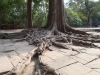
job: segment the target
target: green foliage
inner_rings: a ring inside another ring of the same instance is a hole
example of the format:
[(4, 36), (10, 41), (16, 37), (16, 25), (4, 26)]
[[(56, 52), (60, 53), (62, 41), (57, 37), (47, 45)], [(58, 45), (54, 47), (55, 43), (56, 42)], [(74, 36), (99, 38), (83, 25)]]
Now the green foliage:
[(65, 9), (66, 11), (67, 16), (68, 14), (67, 18), (67, 22), (68, 20), (69, 25), (74, 26), (81, 26), (82, 24), (82, 22), (77, 13), (74, 12), (72, 8), (67, 8), (69, 9)]
[(7, 24), (21, 25), (25, 24), (26, 16), (26, 4), (25, 0), (0, 0), (0, 11), (1, 9), (0, 16), (0, 21), (2, 21), (2, 23)]
[[(0, 0), (0, 25), (1, 23), (4, 24), (12, 24), (20, 26), (22, 26), (26, 24), (27, 16), (27, 0)], [(86, 25), (87, 17), (88, 16), (85, 4), (85, 0), (69, 0), (69, 3), (66, 4), (68, 5), (66, 9), (65, 7), (65, 11), (66, 19), (69, 24), (69, 25), (74, 26), (81, 26)], [(33, 0), (32, 7), (32, 17), (33, 21), (32, 21), (34, 26), (36, 26), (40, 27), (45, 25), (47, 20), (48, 10), (49, 4), (49, 0)], [(98, 17), (100, 17), (100, 13), (98, 16), (98, 12), (100, 12), (100, 0), (97, 2), (92, 1), (94, 0), (89, 0), (89, 5), (92, 11), (91, 16), (93, 25), (97, 25), (98, 21)]]
[[(88, 11), (85, 4), (85, 0), (70, 0), (69, 3), (67, 3), (68, 8), (67, 6), (68, 9), (69, 7), (75, 10), (72, 11), (74, 12), (78, 15), (82, 22), (82, 26), (86, 25), (87, 24), (88, 16)], [(89, 2), (89, 7), (91, 12), (91, 16), (90, 14), (92, 20), (92, 24), (94, 27), (94, 23), (96, 26), (98, 22), (98, 16), (97, 16), (100, 9), (99, 6), (100, 8), (100, 0), (99, 1), (89, 0), (88, 0)], [(73, 17), (74, 17), (74, 16), (73, 15)]]
[[(36, 3), (34, 2), (34, 6), (33, 6), (33, 24), (34, 26), (41, 27), (41, 26), (44, 26), (46, 24), (46, 21), (47, 21), (47, 15), (48, 15), (48, 7), (49, 7), (48, 1), (49, 2), (48, 0), (42, 0), (39, 2), (36, 1)], [(35, 1), (35, 0), (34, 0)]]
[[(18, 26), (22, 26), (26, 24), (27, 16), (27, 0), (0, 0), (0, 23), (3, 24), (13, 24)], [(49, 4), (48, 5), (49, 0), (40, 0), (42, 1), (38, 0), (33, 0), (32, 6), (32, 10), (33, 22), (32, 20), (33, 24), (33, 25), (38, 26), (44, 26), (46, 23), (46, 21), (48, 13), (46, 12), (48, 12), (48, 8)]]

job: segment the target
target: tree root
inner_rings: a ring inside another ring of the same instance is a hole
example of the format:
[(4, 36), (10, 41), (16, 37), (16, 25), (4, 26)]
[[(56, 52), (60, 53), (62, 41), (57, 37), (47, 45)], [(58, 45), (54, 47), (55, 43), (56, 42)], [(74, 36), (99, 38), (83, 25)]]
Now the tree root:
[(55, 41), (57, 40), (51, 39), (53, 45), (57, 46), (57, 47), (66, 49), (70, 49), (69, 45), (57, 42)]
[[(23, 63), (19, 66), (16, 67), (18, 68), (4, 75), (21, 75), (23, 72), (26, 66), (27, 68), (28, 64), (32, 61), (35, 62), (34, 72), (33, 75), (60, 75), (56, 72), (55, 71), (55, 70), (45, 64), (39, 59), (42, 59), (41, 56), (44, 52), (44, 51), (49, 49), (46, 49), (50, 47), (48, 46), (54, 45), (60, 48), (68, 49), (73, 50), (75, 49), (71, 48), (71, 45), (75, 45), (89, 47), (91, 47), (100, 48), (92, 43), (93, 42), (100, 42), (100, 41), (98, 38), (97, 40), (95, 39), (91, 36), (79, 34), (67, 34), (59, 32), (58, 33), (60, 34), (56, 34), (56, 36), (54, 32), (41, 29), (33, 29), (35, 30), (31, 30), (25, 39), (30, 43), (28, 44), (33, 44), (37, 46), (38, 46), (38, 48), (31, 52), (29, 54), (21, 63)], [(89, 39), (86, 38), (89, 37)], [(78, 32), (80, 31), (75, 31)], [(22, 40), (17, 40), (20, 41)], [(81, 33), (83, 33), (82, 31)]]
[(74, 45), (76, 45), (88, 47), (97, 47), (97, 46), (90, 42), (83, 41), (81, 40), (77, 40), (73, 39), (72, 41)]
[(9, 72), (3, 75), (21, 75), (25, 68), (26, 67), (30, 64), (31, 60), (31, 58), (32, 58), (34, 54), (34, 50), (37, 50), (37, 48), (33, 49), (27, 56), (27, 57), (17, 64), (16, 68), (15, 68)]

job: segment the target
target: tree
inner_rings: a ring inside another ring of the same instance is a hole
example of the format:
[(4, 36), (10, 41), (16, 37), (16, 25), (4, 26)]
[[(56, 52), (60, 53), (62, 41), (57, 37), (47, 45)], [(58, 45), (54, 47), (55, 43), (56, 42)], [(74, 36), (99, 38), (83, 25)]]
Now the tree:
[(65, 15), (67, 23), (71, 26), (78, 27), (80, 27), (82, 25), (82, 21), (78, 14), (78, 13), (75, 12), (74, 9), (69, 7), (70, 8), (65, 8)]
[(2, 0), (4, 1), (1, 0), (0, 3), (0, 26), (2, 24), (6, 24), (7, 25), (11, 24), (15, 26), (22, 26), (26, 24), (25, 21), (26, 23), (26, 13), (27, 15), (26, 8), (27, 8), (26, 5), (27, 7), (26, 3), (28, 3), (24, 0), (19, 0), (21, 1), (15, 0)]
[(85, 4), (88, 15), (87, 20), (87, 25), (92, 26), (91, 14), (93, 10), (92, 9), (89, 4), (89, 0), (85, 0)]
[[(83, 21), (83, 25), (92, 26), (94, 23), (94, 21), (96, 22), (98, 21), (94, 20), (94, 17), (94, 16), (97, 17), (93, 14), (96, 14), (96, 16), (99, 8), (98, 5), (99, 7), (99, 2), (96, 2), (92, 0), (70, 0), (69, 4), (68, 2), (69, 6), (69, 7), (73, 8), (76, 13), (77, 11), (77, 13), (82, 20)], [(93, 24), (92, 25), (92, 23), (93, 23)]]
[(28, 28), (32, 28), (32, 0), (27, 0), (27, 23), (26, 27)]
[(49, 1), (47, 0), (43, 0), (39, 1), (35, 0), (32, 2), (34, 2), (33, 9), (35, 10), (32, 11), (33, 21), (33, 25), (36, 27), (43, 27), (45, 25), (47, 18), (48, 12), (48, 8), (49, 4), (48, 6)]
[[(89, 36), (89, 40), (88, 38), (87, 40), (88, 36), (85, 32), (77, 30), (74, 29), (69, 26), (66, 22), (64, 14), (64, 4), (63, 0), (49, 0), (49, 9), (48, 20), (46, 25), (47, 26), (43, 27), (47, 29), (39, 28), (35, 29), (30, 31), (27, 37), (26, 36), (26, 40), (30, 43), (28, 44), (33, 44), (39, 47), (29, 53), (25, 60), (24, 61), (25, 64), (22, 65), (17, 67), (15, 72), (13, 71), (9, 73), (11, 74), (7, 73), (10, 75), (13, 75), (10, 73), (14, 72), (13, 74), (17, 73), (16, 72), (20, 73), (16, 75), (21, 75), (21, 73), (26, 75), (26, 71), (24, 70), (30, 69), (26, 67), (28, 67), (30, 62), (34, 61), (34, 65), (36, 66), (32, 66), (35, 68), (31, 69), (35, 71), (31, 71), (33, 72), (28, 75), (32, 74), (37, 75), (60, 75), (57, 72), (48, 65), (46, 65), (43, 61), (39, 60), (43, 57), (41, 57), (44, 51), (49, 50), (51, 51), (52, 49), (50, 50), (50, 46), (53, 45), (57, 46), (61, 48), (73, 50), (79, 52), (78, 50), (72, 48), (71, 45), (73, 45), (74, 43), (74, 45), (90, 47), (100, 48), (100, 47), (97, 46), (92, 43), (95, 42), (100, 42), (100, 39), (96, 40), (93, 38), (97, 38), (93, 36)], [(71, 32), (70, 34), (67, 32)], [(20, 62), (19, 64), (21, 64)], [(77, 34), (74, 34), (75, 33)], [(70, 36), (71, 35), (73, 36)]]
[(46, 26), (44, 27), (51, 30), (52, 28), (54, 32), (55, 31), (67, 32), (68, 30), (68, 32), (79, 33), (86, 34), (84, 32), (76, 30), (70, 27), (66, 22), (64, 12), (64, 1), (62, 0), (49, 0), (49, 9), (48, 20)]

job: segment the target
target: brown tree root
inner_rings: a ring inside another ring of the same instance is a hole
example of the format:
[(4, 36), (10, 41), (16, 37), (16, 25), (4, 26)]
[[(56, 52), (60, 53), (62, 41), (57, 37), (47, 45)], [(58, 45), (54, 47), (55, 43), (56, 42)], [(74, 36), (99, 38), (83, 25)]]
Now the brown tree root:
[(31, 58), (33, 57), (35, 49), (36, 50), (38, 49), (36, 48), (34, 49), (29, 53), (27, 57), (17, 64), (16, 68), (15, 68), (9, 72), (3, 75), (21, 75), (23, 72), (26, 66), (27, 67), (31, 62)]
[(60, 43), (53, 39), (51, 39), (53, 45), (58, 46), (56, 47), (67, 49), (71, 49), (69, 45), (67, 44)]
[[(21, 65), (19, 65), (18, 64), (17, 69), (14, 70), (4, 75), (11, 75), (15, 74), (16, 75), (20, 75), (22, 74), (24, 70), (28, 65), (31, 61), (35, 62), (34, 72), (33, 75), (60, 75), (56, 72), (55, 71), (55, 70), (45, 64), (40, 60), (41, 58), (41, 56), (48, 47), (49, 49), (49, 46), (54, 45), (60, 48), (68, 49), (73, 50), (75, 50), (71, 48), (71, 45), (75, 44), (74, 45), (89, 47), (91, 47), (100, 48), (92, 43), (93, 42), (99, 42), (100, 40), (98, 40), (100, 39), (96, 40), (93, 38), (89, 36), (90, 39), (87, 39), (88, 35), (76, 34), (67, 34), (59, 32), (58, 32), (59, 34), (54, 35), (56, 34), (52, 31), (49, 31), (41, 29), (36, 29), (31, 31), (30, 31), (27, 37), (26, 36), (26, 40), (31, 44), (33, 44), (39, 47), (33, 51), (29, 53), (29, 57), (28, 55), (27, 58), (24, 59), (21, 63)], [(82, 31), (81, 33), (83, 33)]]
[(54, 69), (48, 66), (42, 62), (41, 62), (40, 58), (41, 60), (41, 56), (37, 56), (36, 58), (35, 56), (35, 71), (33, 75), (59, 75)]
[[(60, 34), (55, 35), (54, 31), (49, 31), (41, 29), (34, 29), (36, 30), (32, 30), (35, 32), (30, 32), (27, 37), (26, 40), (27, 38), (29, 43), (37, 45), (42, 43), (43, 42), (47, 43), (45, 44), (49, 46), (48, 47), (51, 45), (55, 45), (62, 48), (69, 49), (70, 48), (71, 49), (68, 45), (67, 43), (66, 45), (60, 42), (68, 43), (81, 46), (91, 47), (95, 47), (99, 48), (97, 46), (92, 43), (96, 42), (96, 43), (100, 42), (100, 40), (99, 39), (95, 39), (91, 36), (93, 35), (89, 35), (85, 34), (86, 35), (78, 34), (72, 34), (74, 33), (68, 34), (62, 33), (58, 31), (59, 32), (56, 32)], [(79, 32), (77, 29), (76, 32)], [(82, 30), (81, 34), (83, 32)], [(89, 40), (88, 38), (89, 36)]]
[[(35, 65), (33, 71), (34, 69), (34, 71), (33, 75), (49, 75), (47, 74), (54, 75), (58, 75), (57, 71), (56, 73), (55, 70), (51, 68), (42, 62), (41, 62), (40, 58), (41, 60), (41, 56), (46, 49), (46, 45), (43, 41), (43, 43), (41, 43), (39, 47), (35, 49), (35, 53), (33, 49), (26, 58), (20, 63), (19, 64), (17, 67), (17, 69), (11, 71), (3, 75), (23, 75), (25, 68), (29, 67), (28, 66), (31, 62), (35, 62)], [(22, 63), (22, 64), (21, 65), (21, 63)]]
[(55, 71), (55, 70), (51, 68), (42, 62), (41, 62), (40, 58), (41, 60), (41, 56), (46, 49), (46, 45), (43, 41), (43, 43), (41, 43), (40, 47), (37, 49), (34, 55), (35, 67), (34, 71), (35, 71), (33, 75), (49, 75), (47, 74), (54, 75), (58, 75)]
[(89, 47), (97, 47), (97, 48), (99, 47), (90, 42), (86, 41), (73, 39), (72, 41), (74, 45), (82, 46)]

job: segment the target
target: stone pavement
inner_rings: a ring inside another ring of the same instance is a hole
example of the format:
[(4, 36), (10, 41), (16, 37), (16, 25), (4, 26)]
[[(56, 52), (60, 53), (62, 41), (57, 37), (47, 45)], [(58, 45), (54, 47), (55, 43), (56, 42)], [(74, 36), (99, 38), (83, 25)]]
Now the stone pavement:
[[(100, 49), (93, 48), (89, 48), (77, 46), (72, 46), (73, 48), (77, 50), (78, 51), (73, 51), (71, 50), (58, 48), (54, 46), (51, 46), (50, 49), (54, 51), (46, 51), (42, 56), (42, 57), (41, 61), (48, 65), (49, 66), (53, 68), (58, 72), (61, 74), (59, 75), (100, 75)], [(32, 45), (30, 45), (25, 41), (18, 42), (14, 42), (15, 39), (0, 39), (0, 75), (2, 75), (2, 73), (7, 72), (13, 69), (16, 69), (18, 65), (21, 61), (23, 61), (24, 58), (27, 57), (28, 53), (32, 51), (36, 47)], [(100, 46), (100, 43), (96, 43), (94, 44)], [(100, 33), (96, 33), (98, 34), (94, 34), (95, 35), (100, 35)], [(2, 33), (5, 33), (5, 31), (2, 31)], [(8, 33), (12, 32), (13, 31), (9, 31)], [(94, 32), (93, 33), (91, 32), (87, 32), (93, 34)]]
[(90, 48), (83, 47), (77, 46), (72, 46), (73, 48), (78, 50), (79, 51), (74, 51), (66, 49), (60, 49), (56, 47), (52, 46), (51, 45), (50, 49), (55, 51), (46, 51), (42, 57), (41, 61), (48, 65), (49, 66), (54, 69), (59, 73), (61, 74), (59, 75), (100, 75), (100, 49)]
[(35, 48), (37, 48), (35, 46), (27, 44), (29, 43), (25, 41), (17, 42), (13, 42), (16, 40), (14, 39), (0, 39), (0, 75), (5, 72), (9, 71), (13, 69), (16, 69), (19, 63), (21, 63), (21, 60), (22, 62), (24, 58), (27, 57), (28, 53), (30, 52)]
[(24, 29), (16, 29), (12, 30), (0, 30), (0, 33), (17, 33), (22, 31)]

